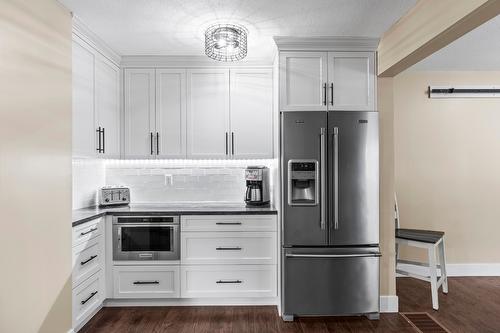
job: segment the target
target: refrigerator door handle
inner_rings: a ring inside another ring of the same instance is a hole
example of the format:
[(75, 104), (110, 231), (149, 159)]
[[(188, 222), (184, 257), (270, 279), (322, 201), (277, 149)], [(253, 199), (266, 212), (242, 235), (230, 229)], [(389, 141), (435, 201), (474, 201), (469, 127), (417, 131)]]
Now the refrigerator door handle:
[(320, 196), (320, 226), (322, 230), (325, 230), (327, 214), (326, 209), (327, 209), (326, 200), (326, 153), (325, 155), (326, 149), (326, 128), (321, 128), (320, 141), (320, 158), (321, 162), (320, 171), (321, 171), (320, 182), (321, 191)]
[(376, 253), (344, 254), (293, 254), (287, 253), (285, 256), (288, 258), (347, 258), (368, 257), (381, 257), (381, 253)]
[(339, 225), (339, 184), (338, 186), (339, 178), (339, 131), (338, 127), (333, 127), (333, 144), (334, 154), (333, 167), (334, 187), (333, 192), (334, 190), (334, 229), (338, 231)]

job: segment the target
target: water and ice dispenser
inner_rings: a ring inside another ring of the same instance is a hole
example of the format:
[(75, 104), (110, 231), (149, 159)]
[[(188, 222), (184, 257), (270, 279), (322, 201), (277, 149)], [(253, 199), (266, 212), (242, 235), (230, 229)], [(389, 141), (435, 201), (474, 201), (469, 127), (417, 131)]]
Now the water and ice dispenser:
[(291, 206), (307, 206), (318, 205), (319, 201), (319, 170), (318, 161), (314, 160), (289, 160), (288, 165), (288, 204)]

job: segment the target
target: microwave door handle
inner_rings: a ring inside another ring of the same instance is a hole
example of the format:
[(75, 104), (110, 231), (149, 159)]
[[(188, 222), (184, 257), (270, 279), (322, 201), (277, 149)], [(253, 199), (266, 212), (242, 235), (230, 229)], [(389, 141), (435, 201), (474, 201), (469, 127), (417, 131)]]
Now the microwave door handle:
[(321, 230), (325, 230), (327, 213), (326, 210), (326, 168), (326, 153), (325, 155), (326, 147), (326, 129), (321, 127), (320, 140), (320, 158), (321, 162), (320, 171), (321, 174), (320, 179), (320, 185), (321, 189), (320, 198), (320, 226)]
[(117, 246), (119, 251), (121, 251), (121, 245), (122, 233), (121, 228), (122, 227), (118, 226), (117, 231), (117, 237), (118, 235), (117, 242)]
[(339, 128), (334, 126), (333, 133), (333, 144), (334, 154), (333, 167), (334, 189), (333, 187), (334, 195), (334, 229), (338, 231), (339, 225)]

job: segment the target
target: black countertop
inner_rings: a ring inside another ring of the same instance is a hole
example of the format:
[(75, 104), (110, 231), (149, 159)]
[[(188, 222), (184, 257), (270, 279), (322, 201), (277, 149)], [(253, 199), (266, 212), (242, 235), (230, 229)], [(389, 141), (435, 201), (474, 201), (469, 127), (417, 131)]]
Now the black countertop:
[(277, 211), (273, 206), (249, 208), (242, 204), (221, 204), (192, 203), (188, 204), (176, 204), (154, 205), (135, 205), (116, 207), (92, 207), (74, 210), (72, 216), (72, 225), (73, 227), (99, 217), (107, 215), (130, 215), (153, 214), (195, 215), (250, 215), (254, 214), (259, 215), (276, 215)]

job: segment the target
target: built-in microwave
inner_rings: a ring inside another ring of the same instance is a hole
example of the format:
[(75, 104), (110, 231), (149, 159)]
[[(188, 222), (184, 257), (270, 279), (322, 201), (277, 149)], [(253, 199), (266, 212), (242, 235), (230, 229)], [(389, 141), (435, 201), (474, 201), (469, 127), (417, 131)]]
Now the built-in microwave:
[(180, 260), (179, 241), (180, 237), (179, 216), (113, 216), (113, 260), (118, 261), (170, 260)]

